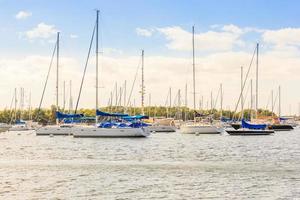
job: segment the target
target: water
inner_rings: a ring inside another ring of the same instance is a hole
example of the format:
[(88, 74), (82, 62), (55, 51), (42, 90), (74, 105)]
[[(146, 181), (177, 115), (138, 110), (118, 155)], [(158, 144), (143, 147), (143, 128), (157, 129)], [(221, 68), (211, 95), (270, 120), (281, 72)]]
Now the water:
[(154, 134), (147, 138), (122, 138), (118, 139), (108, 138), (86, 138), (35, 136), (34, 132), (12, 132), (0, 134), (0, 199), (140, 199), (257, 199), (300, 199), (300, 129), (295, 131), (277, 133), (273, 136), (254, 136), (246, 137), (222, 135), (185, 135), (178, 133), (160, 133)]

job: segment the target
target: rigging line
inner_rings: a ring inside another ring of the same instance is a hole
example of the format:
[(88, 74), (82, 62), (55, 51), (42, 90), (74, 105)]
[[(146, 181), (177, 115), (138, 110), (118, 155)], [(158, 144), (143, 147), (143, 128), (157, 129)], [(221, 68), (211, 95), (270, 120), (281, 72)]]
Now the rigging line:
[[(247, 88), (245, 93), (243, 94), (245, 94), (244, 99), (245, 100), (246, 100), (249, 92), (249, 89), (251, 85), (251, 83), (250, 83)], [(243, 101), (243, 105), (242, 105), (244, 109), (245, 105), (245, 102), (247, 101)], [(240, 120), (242, 116), (242, 112), (241, 111), (239, 118)]]
[(10, 108), (10, 122), (9, 123), (11, 124), (13, 116), (11, 115), (13, 114), (12, 107), (15, 96), (15, 93), (14, 93), (11, 101)]
[(167, 107), (167, 106), (169, 99), (170, 92), (168, 90), (168, 92), (165, 103), (165, 107)]
[(45, 92), (47, 85), (49, 77), (53, 62), (56, 50), (57, 50), (57, 43), (56, 41), (55, 45), (52, 55), (50, 63), (47, 74), (46, 79), (43, 90), (39, 105), (36, 117), (36, 121), (37, 120), (39, 119), (39, 116), (42, 104), (44, 97)]
[(253, 53), (250, 64), (248, 68), (244, 82), (243, 81), (242, 91), (239, 96), (238, 101), (235, 108), (234, 113), (237, 111), (237, 108), (241, 99), (242, 95), (242, 93), (246, 84), (250, 70), (255, 56), (255, 54), (257, 50), (257, 46), (256, 46)]
[[(266, 110), (267, 110), (272, 97), (272, 93), (270, 94), (269, 94), (267, 102), (265, 109)], [(272, 102), (270, 103), (272, 104)], [(271, 105), (271, 106), (272, 106), (273, 105)]]
[(77, 112), (77, 111), (81, 95), (83, 84), (84, 81), (87, 68), (89, 59), (92, 46), (94, 38), (96, 27), (96, 23), (95, 23), (91, 39), (89, 48), (88, 53), (86, 60), (84, 71), (81, 82), (80, 87), (80, 88), (76, 104), (75, 111), (75, 115)]
[(128, 107), (131, 99), (132, 94), (134, 87), (137, 77), (139, 69), (141, 64), (142, 58), (140, 58), (137, 69), (135, 75), (133, 83), (131, 89), (128, 99), (126, 107)]
[(213, 110), (217, 108), (216, 107), (220, 94), (221, 90), (220, 92), (221, 88), (219, 88), (218, 91), (215, 102), (214, 103)]

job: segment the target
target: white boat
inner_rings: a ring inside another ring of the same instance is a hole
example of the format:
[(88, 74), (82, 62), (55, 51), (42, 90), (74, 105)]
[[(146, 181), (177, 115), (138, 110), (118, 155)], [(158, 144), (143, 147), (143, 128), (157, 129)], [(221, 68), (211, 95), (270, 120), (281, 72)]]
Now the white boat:
[(11, 129), (11, 125), (6, 124), (4, 123), (0, 123), (0, 132), (5, 132), (9, 130), (10, 127)]
[(78, 127), (73, 127), (72, 130), (73, 137), (146, 137), (150, 135), (150, 132), (146, 129), (148, 128), (98, 128), (94, 126), (76, 126)]
[(146, 127), (150, 132), (176, 132), (176, 128), (175, 126), (161, 125), (154, 125)]
[(25, 125), (27, 124), (17, 124), (13, 125), (10, 129), (9, 127), (9, 131), (24, 131), (31, 130)]
[(209, 125), (201, 125), (193, 124), (191, 125), (184, 125), (180, 127), (180, 132), (186, 134), (220, 134), (222, 131), (222, 129), (215, 126)]
[(39, 136), (54, 135), (58, 136), (67, 135), (71, 135), (72, 133), (72, 131), (73, 125), (54, 125), (52, 126), (45, 126), (37, 129), (36, 131), (36, 135)]

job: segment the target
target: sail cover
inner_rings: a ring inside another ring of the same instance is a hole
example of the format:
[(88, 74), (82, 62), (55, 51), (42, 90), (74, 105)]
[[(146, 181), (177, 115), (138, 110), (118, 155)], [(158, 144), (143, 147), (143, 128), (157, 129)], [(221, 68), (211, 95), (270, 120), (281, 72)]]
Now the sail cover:
[(123, 117), (128, 116), (128, 114), (118, 113), (109, 113), (98, 110), (96, 110), (96, 115), (99, 116), (103, 116), (118, 117)]
[(84, 116), (83, 114), (67, 114), (59, 112), (56, 112), (56, 117), (57, 119), (61, 119), (76, 118), (80, 118)]
[(242, 126), (243, 128), (254, 129), (266, 129), (267, 125), (265, 124), (251, 124), (247, 122), (243, 119), (242, 122)]

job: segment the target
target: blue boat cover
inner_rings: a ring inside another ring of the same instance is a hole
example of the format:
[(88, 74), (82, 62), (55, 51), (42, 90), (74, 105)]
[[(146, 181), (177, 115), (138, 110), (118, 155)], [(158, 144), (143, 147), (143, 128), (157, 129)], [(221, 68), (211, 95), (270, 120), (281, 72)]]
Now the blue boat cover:
[(242, 120), (242, 126), (243, 128), (254, 129), (262, 129), (262, 130), (266, 129), (267, 125), (265, 124), (251, 124), (247, 122), (243, 119)]
[(136, 115), (134, 116), (126, 116), (122, 117), (123, 119), (129, 121), (134, 120), (149, 119), (149, 116), (140, 115)]
[(103, 116), (118, 117), (123, 117), (128, 116), (128, 114), (118, 113), (109, 113), (98, 110), (96, 110), (96, 115), (99, 116)]
[(56, 112), (56, 118), (59, 119), (74, 118), (80, 118), (84, 116), (83, 114), (67, 114), (59, 112)]

